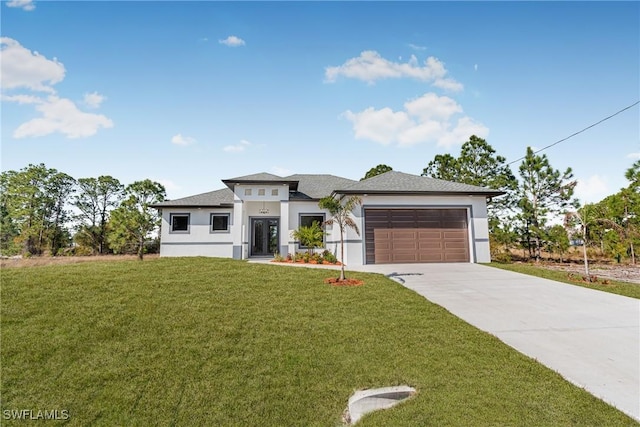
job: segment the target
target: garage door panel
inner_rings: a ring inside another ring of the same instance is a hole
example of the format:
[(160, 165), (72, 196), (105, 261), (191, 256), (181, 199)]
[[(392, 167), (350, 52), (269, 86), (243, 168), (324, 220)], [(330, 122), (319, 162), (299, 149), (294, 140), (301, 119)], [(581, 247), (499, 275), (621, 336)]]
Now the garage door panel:
[(365, 209), (365, 228), (366, 262), (371, 263), (455, 262), (469, 262), (467, 216), (466, 209)]
[(445, 249), (449, 250), (460, 249), (464, 251), (466, 251), (466, 242), (462, 241), (449, 241), (444, 243), (444, 245)]
[(401, 251), (405, 252), (407, 251), (414, 252), (418, 250), (418, 242), (414, 240), (410, 240), (412, 241), (393, 241), (391, 248), (392, 251)]
[(432, 263), (445, 262), (445, 260), (442, 253), (427, 253), (425, 254), (420, 254), (419, 261), (419, 262), (428, 263)]
[(419, 240), (418, 245), (419, 250), (426, 251), (430, 250), (434, 252), (434, 250), (439, 252), (442, 251), (443, 247), (443, 242), (437, 241), (420, 241)]
[(419, 239), (423, 240), (442, 239), (443, 235), (442, 231), (438, 230), (429, 231), (419, 230), (418, 233)]

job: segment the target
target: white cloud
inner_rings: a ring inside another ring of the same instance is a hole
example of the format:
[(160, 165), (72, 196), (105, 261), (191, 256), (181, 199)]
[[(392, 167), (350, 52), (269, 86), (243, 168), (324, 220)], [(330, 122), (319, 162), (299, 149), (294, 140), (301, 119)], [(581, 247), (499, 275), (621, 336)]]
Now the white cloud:
[(629, 153), (626, 157), (633, 160), (637, 160), (640, 159), (640, 152), (636, 152), (634, 153)]
[(342, 115), (352, 122), (356, 139), (369, 139), (387, 145), (396, 140), (399, 134), (415, 125), (411, 120), (406, 112), (394, 112), (388, 107), (378, 110), (370, 107), (359, 113), (354, 113), (348, 110)]
[[(13, 138), (39, 137), (59, 132), (69, 138), (76, 138), (92, 136), (101, 128), (113, 128), (113, 122), (104, 115), (88, 113), (79, 110), (75, 103), (69, 99), (57, 96), (53, 85), (63, 80), (66, 72), (63, 64), (55, 58), (51, 60), (36, 52), (23, 47), (18, 41), (3, 36), (0, 40), (0, 85), (3, 91), (0, 95), (2, 101), (33, 105), (40, 116), (23, 123), (14, 130)], [(90, 108), (98, 108), (105, 98), (103, 95), (94, 92), (85, 94), (82, 103)], [(28, 93), (9, 94), (5, 92), (16, 90), (49, 93), (48, 98)]]
[(45, 100), (41, 100), (37, 103), (36, 110), (42, 114), (42, 117), (30, 120), (20, 125), (13, 133), (14, 138), (37, 137), (43, 136), (58, 132), (70, 138), (88, 137), (94, 135), (99, 128), (109, 128), (113, 127), (113, 122), (104, 115), (93, 114), (80, 111), (71, 100), (54, 96), (50, 96)]
[(611, 193), (606, 177), (601, 176), (596, 174), (591, 176), (586, 179), (579, 179), (575, 189), (575, 196), (580, 200), (582, 204), (587, 203), (594, 203), (600, 201)]
[(325, 72), (325, 81), (331, 83), (336, 81), (338, 77), (342, 76), (361, 80), (371, 84), (380, 79), (395, 78), (413, 78), (418, 80), (430, 82), (434, 86), (453, 91), (459, 91), (463, 89), (463, 85), (452, 78), (447, 76), (448, 72), (441, 61), (434, 57), (427, 57), (422, 67), (418, 62), (416, 56), (412, 55), (408, 62), (403, 63), (390, 61), (384, 58), (376, 51), (363, 51), (359, 57), (349, 59), (343, 65), (326, 67)]
[(95, 92), (91, 93), (86, 93), (83, 100), (84, 104), (90, 108), (95, 108), (93, 109), (99, 108), (101, 104), (101, 103), (107, 98), (102, 95), (97, 93), (98, 92)]
[(425, 46), (422, 46), (410, 43), (409, 46), (411, 48), (418, 51), (423, 51), (427, 49)]
[(9, 95), (1, 94), (0, 97), (1, 101), (15, 102), (19, 104), (35, 104), (44, 102), (42, 99), (36, 96), (32, 95), (21, 94), (15, 95)]
[(219, 43), (231, 47), (236, 47), (243, 46), (246, 44), (244, 40), (238, 37), (231, 35), (225, 39), (219, 40)]
[(245, 151), (247, 147), (251, 145), (250, 141), (245, 140), (241, 140), (238, 144), (234, 145), (229, 145), (222, 148), (226, 152), (241, 152)]
[(35, 9), (35, 5), (32, 0), (11, 0), (6, 3), (7, 7), (17, 8), (21, 8), (26, 11), (31, 11)]
[(193, 137), (184, 136), (180, 133), (175, 135), (171, 138), (171, 142), (174, 144), (184, 146), (190, 145), (195, 143), (196, 141)]
[(451, 129), (446, 131), (437, 141), (437, 146), (449, 147), (461, 144), (468, 140), (471, 135), (475, 135), (481, 138), (486, 138), (489, 133), (489, 129), (481, 123), (469, 117), (465, 116), (458, 119), (455, 126)]
[(0, 84), (3, 90), (19, 88), (26, 88), (35, 91), (41, 91), (51, 93), (55, 93), (55, 91), (51, 86), (63, 80), (65, 76), (65, 66), (55, 58), (52, 61), (37, 52), (33, 52), (21, 46), (19, 42), (7, 37), (0, 37), (0, 63), (1, 71)]
[(488, 135), (489, 128), (467, 116), (459, 116), (463, 111), (461, 106), (452, 99), (445, 96), (439, 96), (433, 93), (427, 93), (420, 97), (406, 102), (403, 111), (394, 111), (388, 107), (377, 110), (372, 106), (360, 112), (345, 111), (342, 116), (352, 122), (355, 139), (368, 139), (386, 145), (395, 143), (399, 146), (409, 146), (425, 142), (431, 142), (444, 147), (449, 147), (466, 142), (472, 134), (483, 138)]
[(433, 118), (438, 119), (448, 119), (454, 114), (463, 112), (462, 107), (454, 100), (445, 96), (439, 96), (433, 93), (427, 93), (422, 96), (413, 100), (409, 101), (404, 104), (406, 111), (410, 114), (424, 120)]

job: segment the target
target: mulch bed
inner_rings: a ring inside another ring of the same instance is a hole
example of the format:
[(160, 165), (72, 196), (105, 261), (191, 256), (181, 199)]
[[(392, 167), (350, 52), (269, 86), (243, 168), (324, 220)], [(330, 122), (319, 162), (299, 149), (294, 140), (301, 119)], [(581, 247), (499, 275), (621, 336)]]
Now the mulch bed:
[(333, 286), (360, 286), (364, 284), (364, 281), (356, 279), (348, 279), (341, 280), (338, 278), (328, 278), (324, 280), (324, 283), (329, 284)]

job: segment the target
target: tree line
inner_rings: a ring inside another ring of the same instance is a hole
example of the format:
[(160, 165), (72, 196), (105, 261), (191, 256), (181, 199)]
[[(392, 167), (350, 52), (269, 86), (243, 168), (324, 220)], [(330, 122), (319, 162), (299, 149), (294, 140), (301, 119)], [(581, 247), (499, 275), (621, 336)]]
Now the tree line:
[(41, 164), (37, 165), (31, 164), (18, 171), (8, 171), (0, 173), (0, 253), (4, 256), (20, 254), (25, 256), (40, 255), (64, 255), (128, 254), (135, 253), (142, 259), (152, 233), (158, 227), (160, 219), (157, 210), (150, 205), (166, 200), (166, 189), (160, 184), (147, 179), (125, 186), (112, 176), (104, 176), (75, 179), (69, 175)]
[[(505, 158), (497, 154), (495, 149), (485, 140), (474, 135), (462, 145), (459, 155), (437, 154), (422, 171), (422, 176), (480, 186), (503, 191), (505, 195), (491, 199), (487, 206), (492, 255), (494, 259), (510, 260), (512, 249), (522, 249), (527, 258), (540, 260), (543, 250), (558, 255), (561, 261), (571, 242), (584, 244), (585, 258), (587, 248), (594, 253), (617, 260), (629, 259), (635, 264), (635, 249), (640, 243), (640, 161), (636, 161), (626, 173), (630, 185), (597, 203), (583, 204), (573, 196), (577, 182), (570, 167), (563, 171), (553, 167), (546, 154), (538, 154), (529, 146), (518, 168), (519, 179), (515, 176)], [(369, 170), (362, 180), (392, 170), (390, 166), (382, 164)], [(556, 218), (565, 219), (562, 224), (552, 224)]]

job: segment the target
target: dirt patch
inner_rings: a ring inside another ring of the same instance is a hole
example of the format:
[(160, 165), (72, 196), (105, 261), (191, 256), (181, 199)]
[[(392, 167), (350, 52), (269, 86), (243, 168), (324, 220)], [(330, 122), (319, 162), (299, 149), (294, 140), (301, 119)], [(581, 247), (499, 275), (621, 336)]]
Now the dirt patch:
[[(58, 257), (40, 257), (18, 258), (10, 258), (0, 259), (0, 268), (13, 268), (30, 267), (52, 265), (58, 265), (73, 264), (85, 262), (106, 261), (138, 260), (136, 255), (98, 255), (96, 256), (80, 256)], [(145, 255), (144, 259), (155, 259), (160, 256), (156, 254), (149, 255)]]
[[(600, 278), (640, 284), (640, 265), (622, 264), (597, 264), (589, 265), (590, 274)], [(585, 275), (584, 265), (573, 263), (541, 263), (540, 266), (547, 269), (561, 271), (578, 275)]]

